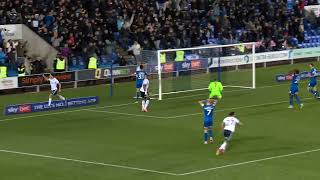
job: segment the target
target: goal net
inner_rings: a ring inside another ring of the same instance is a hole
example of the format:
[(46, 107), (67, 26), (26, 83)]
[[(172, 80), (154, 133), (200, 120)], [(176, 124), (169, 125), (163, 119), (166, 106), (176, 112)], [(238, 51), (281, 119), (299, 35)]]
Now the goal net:
[(204, 91), (208, 92), (207, 88), (210, 82), (216, 80), (222, 82), (224, 87), (237, 88), (255, 88), (255, 43), (243, 43), (241, 44), (219, 45), (212, 45), (190, 48), (177, 49), (159, 50), (156, 54), (156, 62), (148, 62), (151, 69), (149, 71), (153, 72), (152, 77), (151, 91), (159, 100), (163, 99), (166, 95), (198, 91)]

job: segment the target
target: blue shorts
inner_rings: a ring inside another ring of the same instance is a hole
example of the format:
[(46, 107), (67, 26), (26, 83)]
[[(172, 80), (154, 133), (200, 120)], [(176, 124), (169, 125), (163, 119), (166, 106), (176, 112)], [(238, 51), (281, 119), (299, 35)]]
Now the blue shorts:
[(308, 87), (315, 87), (317, 85), (317, 81), (310, 81), (308, 85)]
[(136, 88), (140, 88), (139, 89), (142, 87), (143, 81), (136, 81)]
[(213, 121), (211, 120), (205, 120), (204, 123), (204, 128), (212, 127), (213, 125)]
[(299, 92), (299, 88), (296, 86), (291, 86), (289, 93), (289, 94), (294, 95), (298, 93)]
[(226, 140), (230, 140), (232, 136), (233, 132), (229, 130), (224, 130), (224, 137)]

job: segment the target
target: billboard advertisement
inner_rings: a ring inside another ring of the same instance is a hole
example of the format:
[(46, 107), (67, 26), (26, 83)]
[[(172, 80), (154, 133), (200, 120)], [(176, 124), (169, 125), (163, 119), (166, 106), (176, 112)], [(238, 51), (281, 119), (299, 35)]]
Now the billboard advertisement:
[(0, 90), (9, 89), (19, 88), (18, 87), (18, 78), (16, 77), (9, 77), (7, 78), (1, 78), (0, 81)]
[(21, 114), (39, 112), (53, 110), (71, 108), (84, 106), (88, 106), (98, 104), (99, 100), (99, 98), (95, 96), (91, 97), (85, 97), (68, 99), (64, 101), (61, 100), (52, 102), (51, 106), (48, 106), (48, 102), (44, 102), (28, 104), (10, 105), (5, 107), (4, 114), (6, 115), (10, 115)]
[[(35, 75), (31, 76), (28, 76), (18, 77), (18, 86), (21, 87), (32, 86), (45, 84), (49, 84), (49, 82), (45, 80), (42, 76), (43, 75)], [(62, 73), (57, 73), (53, 74), (55, 78), (56, 78), (61, 82), (70, 82), (75, 81), (75, 72), (64, 72)]]
[[(292, 76), (289, 74), (277, 74), (279, 75), (275, 75), (277, 76), (275, 77), (277, 82), (290, 81), (292, 80)], [(303, 72), (301, 72), (300, 75), (301, 79), (305, 79), (310, 78), (310, 76), (309, 72), (305, 71)], [(317, 71), (317, 76), (320, 76), (320, 71)]]

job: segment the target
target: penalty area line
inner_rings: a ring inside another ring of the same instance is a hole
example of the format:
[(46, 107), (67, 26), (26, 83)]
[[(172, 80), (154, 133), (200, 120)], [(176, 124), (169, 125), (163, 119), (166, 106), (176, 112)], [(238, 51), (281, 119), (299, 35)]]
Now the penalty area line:
[(221, 169), (238, 166), (243, 165), (256, 163), (271, 160), (278, 159), (282, 158), (295, 156), (312, 153), (315, 152), (319, 152), (320, 150), (320, 148), (319, 148), (317, 149), (316, 149), (305, 151), (293, 153), (282, 155), (274, 156), (266, 158), (259, 159), (248, 161), (237, 163), (227, 165), (219, 166), (211, 168), (195, 171), (179, 174), (177, 175), (181, 176), (185, 176), (188, 175), (201, 173)]
[[(284, 103), (288, 103), (288, 100), (284, 101), (280, 101), (271, 103), (265, 103), (252, 105), (244, 106), (235, 107), (231, 108), (227, 108), (219, 110), (213, 111), (216, 112), (223, 112), (232, 110), (243, 109), (249, 108), (260, 107), (272, 105), (275, 105)], [(166, 117), (169, 119), (171, 119), (185, 117), (198, 115), (202, 115), (204, 113), (202, 112), (200, 113), (185, 114), (183, 115), (172, 116)], [(315, 98), (304, 98), (301, 100), (308, 100), (313, 99)]]
[(128, 166), (106, 163), (91, 161), (76, 159), (62, 157), (47, 155), (36, 154), (23, 152), (15, 151), (4, 149), (0, 149), (0, 152), (12, 154), (27, 156), (42, 158), (49, 159), (66, 161), (79, 163), (83, 164), (87, 164), (101, 166), (111, 167), (125, 169), (138, 171), (145, 172), (160, 174), (171, 175), (176, 176), (179, 174), (173, 173), (160, 171), (147, 169), (140, 168)]

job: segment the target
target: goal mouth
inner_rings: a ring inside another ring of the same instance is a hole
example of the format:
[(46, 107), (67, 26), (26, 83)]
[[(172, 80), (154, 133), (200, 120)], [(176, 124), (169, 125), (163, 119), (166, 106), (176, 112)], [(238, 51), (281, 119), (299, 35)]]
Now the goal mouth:
[(251, 89), (255, 89), (255, 42), (252, 43), (247, 43), (224, 45), (212, 45), (190, 48), (174, 49), (160, 50), (156, 52), (156, 62), (148, 62), (148, 64), (155, 64), (156, 71), (152, 80), (152, 91), (155, 92), (154, 96), (158, 96), (159, 101), (163, 98), (163, 95), (177, 94), (181, 93), (201, 91), (207, 89), (211, 81), (220, 81), (224, 87), (240, 88)]

